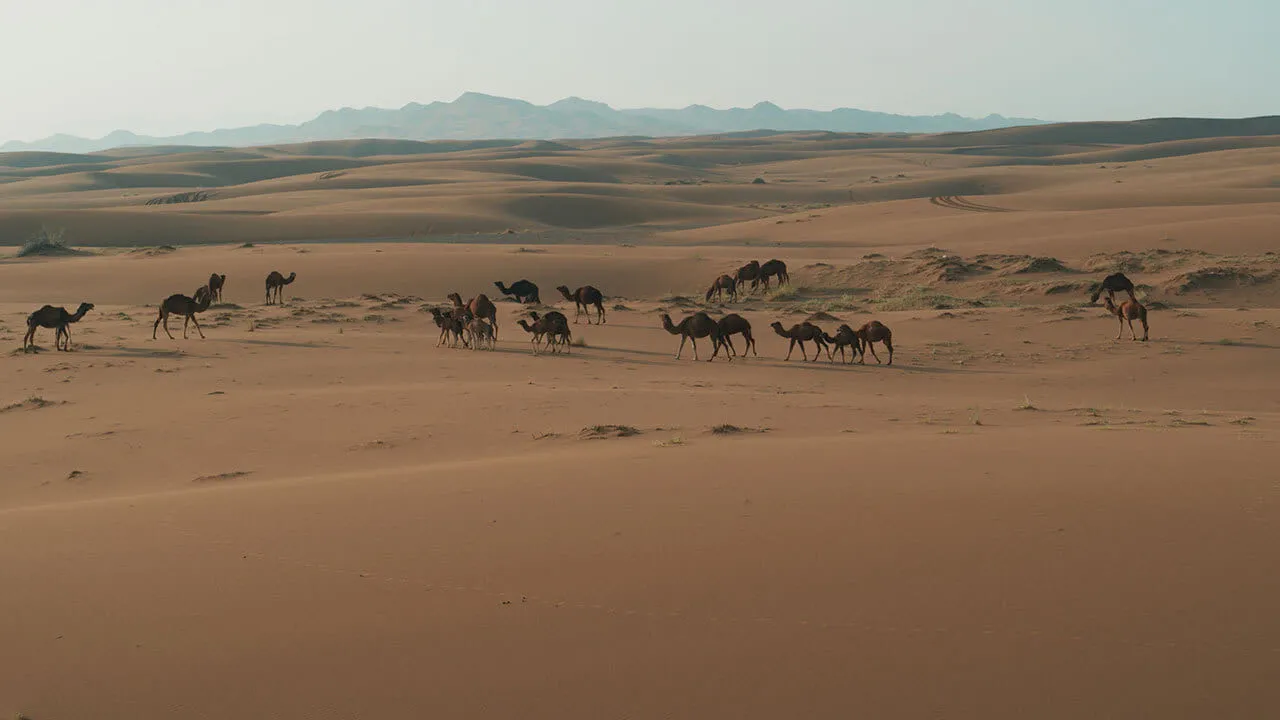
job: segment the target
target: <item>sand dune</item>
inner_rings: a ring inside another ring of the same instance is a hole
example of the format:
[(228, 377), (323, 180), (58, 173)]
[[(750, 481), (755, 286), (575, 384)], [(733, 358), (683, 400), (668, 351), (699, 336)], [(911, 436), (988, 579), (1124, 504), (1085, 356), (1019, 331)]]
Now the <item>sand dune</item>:
[[(83, 157), (0, 158), (0, 235), (16, 242), (46, 224), (89, 252), (71, 257), (0, 258), (0, 562), (1, 712), (31, 718), (167, 717), (888, 718), (1270, 717), (1280, 705), (1275, 549), (1280, 541), (1280, 373), (1280, 199), (1269, 142), (1183, 141), (1146, 149), (1110, 143), (1095, 152), (1166, 152), (1154, 160), (1079, 160), (1096, 128), (1053, 135), (982, 135), (984, 148), (1022, 141), (1020, 152), (972, 151), (958, 138), (742, 134), (724, 138), (427, 144), (375, 141), (222, 151), (128, 150)], [(536, 281), (548, 306), (574, 315), (553, 287), (593, 284), (604, 291), (607, 325), (574, 324), (568, 353), (533, 355), (519, 305), (502, 299), (493, 282)], [(876, 318), (893, 328), (894, 365), (803, 361), (768, 325), (814, 321), (830, 332)], [(752, 324), (759, 356), (696, 363), (658, 318), (739, 312)], [(453, 291), (496, 299), (499, 330), (495, 351), (442, 347), (428, 311)], [(1093, 285), (1116, 270), (1131, 276), (1150, 311), (1150, 342), (1115, 341), (1119, 321), (1087, 301)], [(710, 280), (751, 260), (785, 259), (792, 282), (724, 304), (703, 302)], [(205, 340), (175, 317), (151, 339), (160, 300), (193, 291), (214, 272), (227, 274), (223, 302), (198, 315)], [(53, 329), (38, 330), (39, 353), (19, 350), (28, 313), (47, 302), (73, 309), (84, 300), (96, 306), (70, 329), (74, 353), (53, 352)], [(264, 277), (272, 270), (298, 274), (281, 305), (264, 306)], [(1070, 163), (1027, 165), (1042, 140)], [(112, 186), (122, 178), (174, 184)]]

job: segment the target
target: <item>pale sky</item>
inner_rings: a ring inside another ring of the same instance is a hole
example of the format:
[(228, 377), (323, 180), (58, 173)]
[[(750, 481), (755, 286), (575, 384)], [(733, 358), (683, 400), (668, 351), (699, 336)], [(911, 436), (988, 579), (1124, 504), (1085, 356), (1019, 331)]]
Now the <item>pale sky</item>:
[(156, 136), (269, 122), (297, 124), (327, 109), (451, 100), (469, 90), (545, 103), (575, 95), (620, 107), (747, 106), (766, 99), (788, 108), (829, 109), (842, 106), (907, 114), (1009, 115), (1057, 120), (1124, 119), (1170, 115), (1229, 117), (1280, 114), (1280, 0), (539, 0), (0, 0), (0, 140), (30, 140), (60, 132), (96, 138), (118, 128)]

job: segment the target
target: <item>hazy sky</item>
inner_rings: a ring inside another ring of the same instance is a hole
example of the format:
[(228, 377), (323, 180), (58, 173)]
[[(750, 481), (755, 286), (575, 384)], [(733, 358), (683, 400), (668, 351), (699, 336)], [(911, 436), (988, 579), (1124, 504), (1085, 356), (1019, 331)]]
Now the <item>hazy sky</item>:
[(619, 107), (742, 106), (768, 99), (784, 107), (834, 108), (843, 106), (911, 114), (1016, 115), (1058, 120), (1117, 119), (1175, 115), (1234, 117), (1280, 113), (1280, 0), (726, 0), (357, 0), (0, 0), (0, 140), (29, 140), (59, 132), (97, 137), (120, 127), (148, 135), (270, 122), (297, 123), (323, 110), (347, 106), (397, 107), (412, 101), (452, 100), (467, 89), (545, 103), (573, 94)]

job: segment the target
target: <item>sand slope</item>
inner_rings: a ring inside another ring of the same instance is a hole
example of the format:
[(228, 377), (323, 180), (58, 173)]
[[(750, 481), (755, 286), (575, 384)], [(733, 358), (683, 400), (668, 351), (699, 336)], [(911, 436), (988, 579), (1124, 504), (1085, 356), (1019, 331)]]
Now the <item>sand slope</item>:
[[(1280, 305), (1270, 147), (1243, 147), (1141, 163), (991, 166), (993, 155), (853, 147), (886, 139), (796, 136), (423, 148), (382, 143), (218, 151), (5, 159), (12, 182), (0, 184), (0, 225), (47, 220), (101, 232), (89, 256), (0, 260), (0, 561), (1, 713), (46, 718), (510, 718), (890, 718), (1271, 717), (1280, 706), (1280, 583), (1272, 570), (1280, 542)], [(607, 325), (574, 324), (570, 353), (533, 356), (517, 304), (500, 300), (496, 351), (440, 347), (427, 309), (525, 277), (541, 285), (543, 301), (573, 316), (553, 286), (594, 284), (606, 293)], [(829, 331), (877, 317), (894, 329), (894, 365), (806, 362), (768, 327), (812, 319)], [(759, 356), (697, 363), (658, 318), (738, 312), (752, 322)], [(1131, 275), (1150, 310), (1150, 342), (1116, 341), (1117, 320), (1086, 301), (1092, 284), (1117, 269)], [(225, 302), (198, 316), (206, 338), (151, 335), (159, 301), (174, 292), (192, 293), (213, 272), (226, 273)], [(793, 283), (722, 305), (702, 299), (709, 281), (747, 259), (787, 261)], [(388, 234), (422, 220), (495, 230), (453, 242), (239, 243), (264, 237)], [(73, 308), (86, 299), (97, 307), (70, 329), (75, 353), (53, 352), (53, 330), (38, 331), (39, 353), (19, 351), (27, 314), (46, 302)], [(114, 176), (221, 176), (210, 200), (146, 206), (146, 199), (195, 187), (124, 188)], [(262, 304), (268, 271), (297, 272), (282, 307)], [(312, 176), (260, 177), (275, 160), (304, 165)], [(709, 178), (701, 185), (664, 185), (668, 168)], [(713, 156), (733, 151), (760, 165), (723, 164)], [(543, 234), (500, 231), (524, 219)]]

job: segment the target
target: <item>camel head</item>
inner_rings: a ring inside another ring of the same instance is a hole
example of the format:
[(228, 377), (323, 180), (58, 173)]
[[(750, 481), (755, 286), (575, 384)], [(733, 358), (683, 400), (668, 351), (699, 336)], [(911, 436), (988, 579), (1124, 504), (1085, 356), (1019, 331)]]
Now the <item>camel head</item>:
[(1114, 314), (1118, 314), (1118, 308), (1115, 304), (1110, 296), (1106, 296), (1108, 297), (1103, 298), (1104, 302), (1104, 306), (1106, 310), (1110, 313)]
[(463, 307), (463, 302), (461, 297), (459, 293), (454, 292), (447, 295), (447, 299), (451, 301), (457, 307)]
[(555, 289), (562, 293), (567, 299), (573, 299), (572, 293), (568, 287), (564, 285), (555, 287)]
[(533, 329), (526, 320), (522, 319), (517, 320), (517, 324), (525, 330), (531, 333), (535, 331)]
[(667, 313), (663, 313), (660, 318), (662, 322), (664, 329), (673, 334), (679, 333), (679, 329), (673, 324), (671, 317)]
[(494, 284), (497, 289), (504, 294), (508, 294), (508, 289), (502, 281), (495, 281)]
[(787, 330), (784, 327), (781, 322), (775, 321), (770, 324), (770, 328), (774, 329), (776, 333), (784, 337), (789, 337)]
[(82, 317), (90, 310), (94, 309), (95, 305), (92, 303), (86, 302), (82, 302), (79, 306), (74, 316), (77, 319)]

